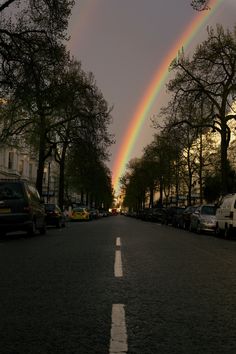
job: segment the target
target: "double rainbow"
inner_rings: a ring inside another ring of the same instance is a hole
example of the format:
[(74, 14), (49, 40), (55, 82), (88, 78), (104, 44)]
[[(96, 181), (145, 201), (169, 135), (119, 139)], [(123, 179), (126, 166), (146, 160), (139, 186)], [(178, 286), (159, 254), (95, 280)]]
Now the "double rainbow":
[(210, 10), (198, 12), (194, 18), (174, 45), (170, 50), (161, 64), (155, 73), (153, 79), (150, 83), (133, 116), (129, 125), (126, 133), (122, 142), (122, 145), (114, 164), (113, 171), (113, 188), (117, 193), (119, 190), (119, 180), (125, 171), (126, 165), (130, 158), (131, 152), (138, 137), (143, 124), (159, 94), (169, 74), (169, 65), (176, 56), (181, 48), (188, 46), (200, 28), (204, 25), (206, 21), (216, 10), (223, 1), (224, 0), (210, 0), (209, 3)]

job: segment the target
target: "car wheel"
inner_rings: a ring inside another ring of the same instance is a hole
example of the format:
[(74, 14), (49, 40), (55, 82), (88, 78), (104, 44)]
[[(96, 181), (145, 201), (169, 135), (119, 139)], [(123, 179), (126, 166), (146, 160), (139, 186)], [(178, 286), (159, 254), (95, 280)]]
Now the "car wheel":
[(56, 228), (61, 228), (62, 226), (62, 220), (60, 219), (57, 221)]
[(46, 233), (46, 224), (44, 224), (39, 230), (40, 234), (43, 235)]
[(189, 223), (186, 222), (185, 221), (183, 226), (184, 230), (190, 230), (190, 226)]
[(196, 231), (199, 235), (201, 232), (201, 230), (200, 223), (198, 222), (196, 230)]
[(220, 228), (219, 227), (218, 222), (216, 225), (215, 231), (215, 235), (216, 237), (220, 237), (222, 234), (222, 232)]
[(224, 238), (227, 239), (231, 239), (232, 233), (231, 229), (227, 226), (229, 225), (225, 225), (224, 234)]
[(35, 236), (36, 234), (36, 224), (34, 219), (32, 222), (32, 223), (27, 231), (27, 235), (30, 236)]

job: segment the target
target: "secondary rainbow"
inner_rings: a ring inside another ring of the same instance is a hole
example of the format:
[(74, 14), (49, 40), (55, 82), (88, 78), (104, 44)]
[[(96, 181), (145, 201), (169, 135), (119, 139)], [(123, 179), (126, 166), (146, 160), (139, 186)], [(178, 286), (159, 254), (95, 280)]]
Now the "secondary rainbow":
[(118, 192), (119, 188), (119, 180), (125, 170), (126, 165), (130, 158), (131, 152), (140, 132), (142, 126), (153, 104), (164, 85), (169, 73), (169, 65), (176, 56), (182, 47), (186, 48), (190, 43), (200, 28), (204, 25), (206, 21), (215, 11), (224, 0), (210, 0), (209, 3), (210, 10), (206, 11), (202, 11), (197, 14), (171, 49), (155, 73), (153, 79), (149, 85), (134, 114), (129, 125), (126, 133), (122, 142), (122, 145), (114, 164), (113, 173), (113, 186), (115, 191)]

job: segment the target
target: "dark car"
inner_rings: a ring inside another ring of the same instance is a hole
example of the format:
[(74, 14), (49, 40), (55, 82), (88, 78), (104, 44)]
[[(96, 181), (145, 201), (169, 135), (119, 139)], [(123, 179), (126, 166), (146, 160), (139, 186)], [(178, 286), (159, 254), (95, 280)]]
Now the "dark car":
[(150, 221), (157, 222), (161, 223), (166, 214), (166, 210), (167, 209), (159, 207), (161, 208), (153, 208), (150, 216)]
[(138, 217), (140, 219), (144, 221), (150, 221), (152, 210), (151, 208), (147, 208), (139, 210)]
[(185, 229), (185, 230), (189, 230), (190, 225), (190, 221), (192, 213), (197, 209), (197, 206), (189, 206), (187, 207), (186, 207), (180, 218), (179, 223), (179, 227)]
[(98, 219), (99, 217), (99, 213), (98, 209), (92, 208), (89, 210), (90, 214), (90, 219), (95, 220), (93, 219)]
[(28, 233), (28, 235), (34, 235), (37, 230), (42, 234), (46, 233), (45, 211), (43, 202), (41, 202), (38, 192), (34, 186), (23, 180), (6, 180), (0, 179), (0, 229), (1, 235), (14, 231), (24, 231)]
[(185, 208), (183, 207), (173, 206), (166, 209), (166, 213), (164, 214), (163, 215), (162, 223), (167, 225), (169, 224), (174, 226), (174, 225), (176, 218), (177, 215), (183, 213), (183, 212)]
[(47, 203), (46, 205), (45, 203), (46, 220), (46, 224), (52, 226), (54, 226), (58, 228), (65, 227), (66, 218), (64, 213), (63, 212), (57, 204), (49, 203)]
[(172, 218), (172, 226), (179, 228), (183, 227), (182, 226), (182, 217), (185, 210), (185, 207), (178, 207), (177, 209), (176, 207), (176, 212), (174, 214)]

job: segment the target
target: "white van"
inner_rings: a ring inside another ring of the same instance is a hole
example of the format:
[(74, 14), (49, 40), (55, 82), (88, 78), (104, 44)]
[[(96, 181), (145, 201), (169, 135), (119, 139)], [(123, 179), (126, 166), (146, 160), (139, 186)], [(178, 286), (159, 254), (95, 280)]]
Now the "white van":
[(229, 238), (235, 233), (236, 235), (236, 193), (232, 194), (229, 194), (223, 197), (220, 203), (217, 208), (216, 213), (216, 234), (220, 235), (223, 234), (225, 238)]

